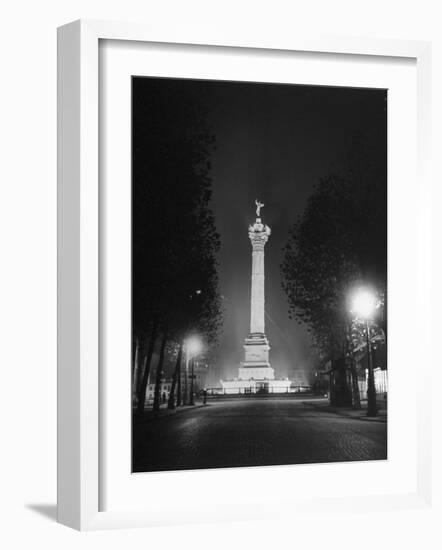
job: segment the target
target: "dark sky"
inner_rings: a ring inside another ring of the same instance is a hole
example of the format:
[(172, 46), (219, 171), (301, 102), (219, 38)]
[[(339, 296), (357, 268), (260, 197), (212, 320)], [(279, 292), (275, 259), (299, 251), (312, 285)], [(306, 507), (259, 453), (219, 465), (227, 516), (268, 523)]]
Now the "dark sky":
[(217, 150), (213, 155), (213, 207), (222, 244), (219, 257), (221, 293), (225, 298), (224, 330), (219, 347), (218, 366), (213, 378), (236, 376), (239, 363), (243, 358), (243, 341), (248, 333), (250, 318), (251, 245), (248, 236), (248, 225), (255, 220), (255, 197), (265, 203), (262, 213), (263, 222), (271, 227), (272, 234), (266, 246), (266, 331), (271, 347), (270, 358), (277, 377), (287, 376), (303, 382), (316, 357), (311, 348), (309, 336), (304, 327), (289, 319), (286, 298), (281, 286), (280, 265), (289, 227), (304, 209), (307, 198), (320, 178), (332, 172), (342, 173), (346, 169), (349, 149), (355, 135), (361, 134), (373, 141), (376, 155), (385, 155), (386, 113), (386, 91), (379, 90), (227, 82), (206, 82), (206, 99), (210, 121), (216, 137)]

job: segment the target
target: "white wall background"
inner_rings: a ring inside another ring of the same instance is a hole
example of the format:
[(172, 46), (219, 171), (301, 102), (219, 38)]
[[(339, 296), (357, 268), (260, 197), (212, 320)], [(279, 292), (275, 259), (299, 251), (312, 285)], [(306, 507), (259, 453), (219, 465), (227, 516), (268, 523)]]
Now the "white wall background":
[[(314, 34), (342, 34), (434, 40), (433, 104), (434, 112), (433, 146), (435, 159), (434, 172), (436, 181), (441, 182), (437, 161), (441, 147), (442, 50), (441, 17), (437, 0), (373, 0), (361, 2), (356, 0), (260, 1), (238, 0), (209, 1), (87, 0), (37, 1), (17, 0), (2, 6), (1, 44), (0, 159), (0, 237), (1, 241), (0, 288), (0, 381), (1, 428), (0, 435), (1, 514), (0, 545), (4, 548), (95, 548), (99, 545), (111, 548), (136, 546), (166, 548), (267, 548), (275, 546), (313, 548), (359, 548), (440, 548), (441, 478), (438, 468), (442, 461), (440, 441), (442, 410), (437, 401), (442, 386), (438, 365), (433, 365), (437, 383), (433, 384), (434, 399), (435, 473), (436, 503), (432, 510), (341, 517), (337, 515), (296, 518), (288, 526), (272, 522), (261, 524), (240, 524), (79, 534), (55, 523), (51, 517), (55, 517), (56, 353), (56, 27), (79, 17), (143, 21), (151, 25), (164, 24), (206, 27), (209, 37), (211, 28), (232, 28), (239, 32), (246, 27), (269, 37), (309, 30)], [(437, 312), (441, 303), (440, 285), (435, 284), (434, 337), (440, 326)], [(439, 217), (434, 220), (435, 250), (440, 249), (441, 222)], [(435, 283), (442, 280), (441, 264), (439, 260), (434, 270)], [(435, 199), (441, 201), (441, 191), (437, 188)]]

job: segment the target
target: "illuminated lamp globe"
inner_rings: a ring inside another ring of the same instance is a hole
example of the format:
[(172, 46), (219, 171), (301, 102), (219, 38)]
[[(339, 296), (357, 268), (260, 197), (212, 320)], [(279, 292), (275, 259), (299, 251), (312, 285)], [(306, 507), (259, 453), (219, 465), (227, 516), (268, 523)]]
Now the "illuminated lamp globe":
[(196, 337), (190, 337), (186, 342), (186, 346), (188, 353), (189, 353), (193, 356), (197, 355), (201, 352), (202, 348), (202, 344), (200, 340)]
[(376, 299), (373, 293), (364, 289), (360, 290), (354, 295), (352, 305), (352, 312), (356, 314), (359, 317), (366, 319), (370, 318), (373, 314), (376, 308)]

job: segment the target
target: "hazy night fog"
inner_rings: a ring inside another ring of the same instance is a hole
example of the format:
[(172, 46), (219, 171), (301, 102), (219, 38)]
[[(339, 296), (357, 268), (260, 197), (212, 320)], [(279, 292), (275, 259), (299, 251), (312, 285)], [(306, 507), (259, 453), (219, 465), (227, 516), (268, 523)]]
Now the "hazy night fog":
[(250, 310), (251, 245), (248, 236), (248, 226), (255, 221), (255, 198), (265, 203), (260, 217), (273, 231), (265, 248), (266, 292), (266, 332), (271, 346), (270, 361), (277, 377), (289, 377), (298, 383), (308, 382), (317, 358), (305, 326), (289, 319), (287, 300), (281, 285), (280, 267), (283, 247), (287, 241), (289, 228), (303, 211), (307, 199), (320, 179), (333, 173), (342, 174), (347, 170), (349, 153), (356, 135), (367, 141), (375, 162), (384, 162), (386, 147), (386, 90), (377, 90), (229, 82), (162, 79), (162, 86), (185, 91), (190, 89), (201, 98), (216, 142), (216, 150), (211, 155), (211, 176), (213, 184), (212, 206), (215, 216), (216, 227), (221, 237), (221, 249), (219, 255), (219, 283), (224, 305), (224, 321), (217, 354), (217, 362), (211, 373), (211, 385), (219, 385), (219, 379), (237, 376), (238, 367), (244, 356), (243, 343), (249, 332)]

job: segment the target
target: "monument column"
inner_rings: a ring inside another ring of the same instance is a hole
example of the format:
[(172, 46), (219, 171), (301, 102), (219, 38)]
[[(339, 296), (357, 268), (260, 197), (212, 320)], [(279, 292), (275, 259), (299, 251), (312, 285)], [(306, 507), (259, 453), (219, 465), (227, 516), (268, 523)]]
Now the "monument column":
[(251, 305), (250, 332), (244, 343), (245, 357), (239, 370), (239, 378), (243, 380), (274, 380), (274, 369), (270, 366), (269, 357), (270, 346), (265, 333), (265, 294), (264, 247), (269, 238), (271, 231), (269, 227), (262, 223), (260, 215), (260, 210), (264, 205), (256, 200), (256, 220), (254, 224), (249, 226), (248, 232), (252, 247)]
[(255, 224), (249, 227), (249, 236), (252, 246), (252, 267), (251, 290), (251, 307), (250, 330), (251, 334), (265, 334), (265, 284), (264, 261), (264, 247), (270, 234), (270, 228), (262, 224), (260, 218), (257, 218)]
[(264, 249), (271, 233), (270, 228), (261, 222), (260, 211), (264, 205), (256, 200), (256, 219), (254, 224), (249, 226), (248, 233), (252, 247), (251, 305), (250, 334), (244, 339), (244, 360), (240, 364), (238, 371), (238, 378), (231, 380), (220, 380), (225, 393), (237, 394), (254, 393), (289, 393), (292, 382), (287, 378), (283, 379), (275, 379), (275, 369), (271, 366), (269, 354), (270, 350), (270, 345), (265, 333), (265, 282)]

